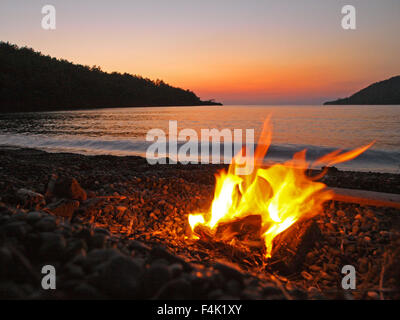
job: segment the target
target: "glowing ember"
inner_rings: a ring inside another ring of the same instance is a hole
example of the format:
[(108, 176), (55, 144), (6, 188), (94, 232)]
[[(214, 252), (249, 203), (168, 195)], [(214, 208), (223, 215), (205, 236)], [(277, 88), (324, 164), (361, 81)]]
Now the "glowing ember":
[[(252, 215), (260, 215), (262, 223), (261, 228), (262, 237), (265, 242), (266, 257), (271, 257), (272, 244), (275, 237), (301, 219), (307, 219), (321, 212), (322, 204), (333, 197), (333, 193), (327, 189), (324, 183), (315, 181), (325, 175), (325, 171), (317, 177), (308, 177), (305, 172), (310, 166), (305, 157), (306, 150), (296, 153), (291, 160), (281, 164), (275, 164), (267, 168), (260, 168), (262, 160), (266, 154), (271, 141), (271, 130), (268, 118), (264, 124), (263, 130), (254, 155), (255, 168), (251, 174), (243, 176), (235, 174), (238, 163), (249, 163), (242, 161), (242, 152), (235, 156), (227, 172), (223, 170), (216, 175), (216, 184), (213, 202), (210, 211), (205, 214), (189, 214), (189, 222), (194, 238), (198, 238), (195, 232), (196, 226), (200, 225), (207, 228), (214, 235), (219, 224), (230, 222)], [(353, 159), (369, 148), (372, 144), (344, 153), (339, 150), (324, 156), (313, 163), (313, 165), (331, 165)], [(228, 235), (232, 238), (235, 235)]]

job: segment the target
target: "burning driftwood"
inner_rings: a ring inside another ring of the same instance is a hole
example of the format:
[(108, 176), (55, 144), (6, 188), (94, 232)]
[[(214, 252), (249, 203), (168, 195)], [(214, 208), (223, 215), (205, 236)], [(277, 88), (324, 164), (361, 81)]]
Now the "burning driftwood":
[[(222, 252), (236, 260), (244, 259), (251, 260), (250, 256), (259, 256), (265, 254), (265, 243), (262, 237), (262, 220), (260, 215), (249, 215), (249, 216), (231, 221), (219, 223), (215, 230), (212, 230), (207, 226), (200, 224), (196, 225), (194, 232), (200, 239), (200, 243), (210, 249), (216, 249)], [(268, 261), (267, 268), (273, 271), (277, 270), (283, 274), (290, 274), (294, 273), (301, 268), (305, 260), (307, 253), (312, 250), (315, 244), (322, 240), (323, 236), (318, 226), (314, 220), (307, 220), (299, 221), (275, 237), (273, 243), (271, 257)], [(343, 202), (358, 203), (362, 205), (382, 206), (399, 208), (400, 204), (400, 200), (399, 195), (388, 194), (359, 190), (332, 188), (331, 190), (335, 192), (332, 200)]]
[[(261, 235), (262, 223), (260, 215), (252, 215), (230, 222), (221, 223), (213, 233), (208, 227), (199, 224), (195, 227), (194, 232), (199, 238), (199, 244), (210, 249), (217, 250), (232, 258), (232, 260), (236, 260), (240, 261), (241, 259), (252, 260), (265, 255), (265, 243)], [(274, 239), (272, 253), (272, 258), (268, 260), (268, 268), (272, 270), (279, 270), (280, 273), (285, 274), (295, 273), (302, 265), (308, 252), (312, 249), (317, 242), (322, 240), (322, 234), (317, 224), (312, 220), (298, 222), (280, 234)]]
[(199, 224), (194, 228), (194, 232), (201, 240), (210, 241), (215, 241), (230, 242), (233, 238), (237, 241), (249, 243), (253, 242), (257, 242), (260, 240), (261, 232), (261, 225), (262, 223), (261, 216), (257, 215), (251, 215), (239, 219), (219, 224), (214, 233), (209, 227)]
[[(318, 238), (321, 233), (315, 223), (310, 220), (314, 215), (323, 210), (323, 203), (334, 198), (334, 192), (326, 188), (325, 184), (317, 181), (318, 177), (310, 178), (305, 170), (313, 165), (331, 165), (353, 159), (371, 147), (373, 143), (344, 153), (339, 150), (330, 153), (314, 161), (312, 165), (306, 160), (306, 150), (296, 153), (291, 160), (281, 163), (277, 163), (265, 168), (261, 166), (270, 145), (272, 135), (268, 118), (264, 124), (254, 155), (249, 156), (240, 152), (234, 157), (229, 169), (220, 171), (216, 176), (216, 182), (213, 202), (208, 213), (189, 214), (188, 221), (194, 235), (206, 243), (219, 243), (242, 247), (247, 246), (246, 252), (256, 248), (264, 251), (265, 258), (276, 258), (282, 261), (281, 269), (289, 272), (301, 264), (307, 252)], [(253, 163), (254, 167), (243, 167), (243, 163)], [(319, 178), (326, 174), (323, 170)]]
[(232, 236), (236, 238), (240, 241), (255, 241), (260, 239), (261, 233), (261, 228), (262, 220), (260, 215), (250, 215), (245, 217), (231, 222), (221, 223), (217, 226), (216, 233), (216, 238), (221, 240), (225, 240), (232, 239)]
[(258, 257), (261, 259), (264, 253), (264, 242), (261, 238), (261, 225), (262, 223), (261, 216), (257, 215), (251, 215), (243, 218), (228, 222), (219, 224), (217, 228), (213, 232), (209, 227), (199, 224), (193, 229), (194, 233), (199, 239), (197, 243), (209, 249), (216, 250), (231, 258), (239, 262), (243, 260), (252, 261)]

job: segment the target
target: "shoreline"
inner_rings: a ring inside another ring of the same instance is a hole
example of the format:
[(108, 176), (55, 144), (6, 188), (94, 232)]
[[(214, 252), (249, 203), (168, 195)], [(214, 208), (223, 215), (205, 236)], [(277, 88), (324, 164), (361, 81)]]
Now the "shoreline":
[[(30, 149), (52, 154), (63, 153), (61, 154), (81, 155), (90, 157), (95, 156), (134, 157), (140, 157), (145, 158), (146, 154), (145, 149), (151, 144), (140, 140), (127, 141), (123, 141), (125, 144), (130, 143), (129, 148), (133, 147), (132, 151), (127, 151), (119, 145), (120, 140), (74, 140), (70, 141), (66, 144), (61, 139), (59, 146), (55, 146), (49, 137), (50, 142), (39, 145), (35, 145), (35, 140), (32, 145), (28, 146), (29, 142), (23, 142), (23, 145), (15, 144), (4, 144), (4, 141), (0, 143), (0, 150), (17, 150)], [(347, 172), (377, 174), (387, 174), (400, 175), (400, 167), (396, 167), (393, 160), (392, 163), (378, 164), (374, 165), (373, 162), (378, 157), (383, 157), (392, 155), (397, 156), (397, 152), (391, 153), (386, 150), (369, 150), (365, 153), (352, 161), (359, 162), (348, 165), (346, 162), (335, 165), (335, 168), (342, 172)], [(315, 154), (328, 153), (336, 148), (322, 146), (322, 147), (302, 145), (283, 144), (281, 145), (272, 145), (269, 149), (268, 156), (263, 159), (264, 166), (268, 166), (277, 163), (283, 163), (291, 159), (296, 151), (306, 149), (308, 153), (308, 160), (310, 164), (321, 155)], [(93, 148), (93, 142), (97, 142), (100, 146), (102, 143), (107, 145), (100, 148)], [(369, 157), (362, 160), (358, 158), (366, 156)], [(315, 167), (314, 170), (319, 171), (321, 167)], [(86, 142), (86, 146), (81, 144), (81, 142)], [(113, 144), (117, 147), (114, 150)], [(184, 144), (178, 144), (179, 147)], [(202, 164), (203, 166), (210, 164)], [(194, 165), (199, 165), (200, 163), (195, 164)]]
[(78, 111), (86, 111), (84, 110), (90, 111), (94, 110), (113, 109), (146, 108), (179, 107), (190, 107), (213, 106), (223, 106), (223, 104), (217, 102), (213, 103), (209, 103), (205, 102), (206, 103), (202, 103), (195, 105), (179, 105), (173, 104), (169, 105), (165, 104), (161, 105), (140, 105), (134, 106), (136, 105), (128, 106), (110, 106), (88, 107), (76, 107), (46, 108), (42, 108), (44, 109), (39, 108), (35, 110), (24, 110), (10, 111), (8, 110), (4, 111), (0, 110), (0, 114), (13, 114), (26, 113), (49, 112), (55, 112)]
[[(137, 165), (146, 169), (146, 173), (151, 174), (152, 168), (157, 174), (160, 170), (165, 171), (169, 174), (177, 174), (181, 173), (186, 174), (194, 169), (199, 172), (209, 176), (224, 168), (227, 169), (229, 165), (223, 164), (188, 164), (184, 165), (179, 163), (171, 165), (167, 164), (160, 164), (150, 165), (145, 158), (139, 155), (111, 155), (107, 154), (91, 155), (87, 155), (79, 153), (45, 151), (40, 149), (0, 145), (0, 160), (2, 170), (7, 169), (5, 165), (4, 157), (8, 157), (12, 166), (18, 166), (18, 157), (29, 155), (36, 159), (31, 161), (33, 165), (39, 165), (47, 170), (47, 177), (40, 177), (48, 180), (50, 176), (57, 171), (55, 164), (64, 165), (67, 170), (74, 160), (76, 164), (85, 167), (91, 167), (94, 171), (111, 170), (120, 171), (117, 177), (123, 173), (133, 176), (137, 171), (135, 167)], [(340, 170), (333, 166), (329, 171), (321, 180), (329, 187), (338, 187), (390, 193), (400, 193), (400, 173), (395, 173), (367, 171)], [(104, 162), (108, 163), (113, 162), (116, 164), (115, 168), (104, 167)], [(311, 175), (322, 171), (318, 169), (309, 170)], [(29, 165), (30, 161), (26, 158), (22, 161), (24, 166)], [(127, 172), (123, 169), (126, 165), (131, 168), (131, 172)], [(26, 180), (35, 176), (33, 171), (31, 175), (25, 175)], [(377, 184), (376, 180), (384, 180), (385, 184)], [(90, 189), (90, 184), (84, 186)], [(46, 192), (43, 189), (37, 192)], [(14, 173), (14, 168), (10, 168)], [(4, 173), (1, 169), (0, 173)]]

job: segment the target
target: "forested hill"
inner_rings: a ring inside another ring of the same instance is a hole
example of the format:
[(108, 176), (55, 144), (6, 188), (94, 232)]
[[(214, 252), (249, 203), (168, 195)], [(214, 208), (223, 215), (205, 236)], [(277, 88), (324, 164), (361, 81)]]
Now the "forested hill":
[(400, 76), (396, 76), (389, 79), (375, 83), (367, 87), (347, 98), (337, 100), (324, 103), (326, 105), (400, 105)]
[(173, 106), (196, 105), (210, 105), (219, 104), (212, 101), (202, 101), (191, 91), (173, 87), (159, 80), (155, 81), (135, 75), (103, 72), (100, 68), (95, 66), (91, 67), (74, 64), (65, 60), (50, 57), (25, 47), (21, 48), (5, 42), (0, 42), (0, 112), (36, 111), (47, 110), (66, 110), (78, 108), (117, 107), (142, 106)]

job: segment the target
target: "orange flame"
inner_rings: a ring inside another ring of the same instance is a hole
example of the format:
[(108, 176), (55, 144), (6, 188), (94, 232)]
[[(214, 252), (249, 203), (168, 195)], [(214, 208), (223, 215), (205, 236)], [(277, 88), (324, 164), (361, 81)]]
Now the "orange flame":
[[(233, 221), (251, 215), (260, 215), (262, 223), (261, 228), (261, 233), (265, 243), (266, 257), (271, 257), (273, 240), (279, 234), (301, 219), (308, 219), (321, 212), (323, 202), (333, 198), (333, 192), (327, 189), (324, 183), (315, 181), (317, 177), (311, 178), (305, 174), (310, 165), (306, 160), (306, 149), (295, 154), (292, 159), (282, 164), (275, 164), (267, 168), (261, 168), (261, 162), (266, 154), (271, 142), (272, 131), (269, 117), (265, 122), (254, 155), (254, 169), (252, 173), (244, 176), (235, 175), (235, 168), (241, 163), (249, 163), (242, 161), (244, 157), (252, 157), (248, 155), (243, 156), (241, 151), (235, 156), (227, 172), (223, 170), (216, 175), (216, 184), (213, 202), (209, 214), (189, 214), (189, 224), (193, 232), (194, 238), (198, 238), (194, 231), (197, 224), (207, 227), (211, 233), (216, 231), (218, 224)], [(342, 154), (340, 150), (328, 154), (315, 161), (312, 165), (332, 165), (353, 159), (371, 147), (374, 142), (368, 145)], [(324, 170), (318, 179), (326, 173)]]

